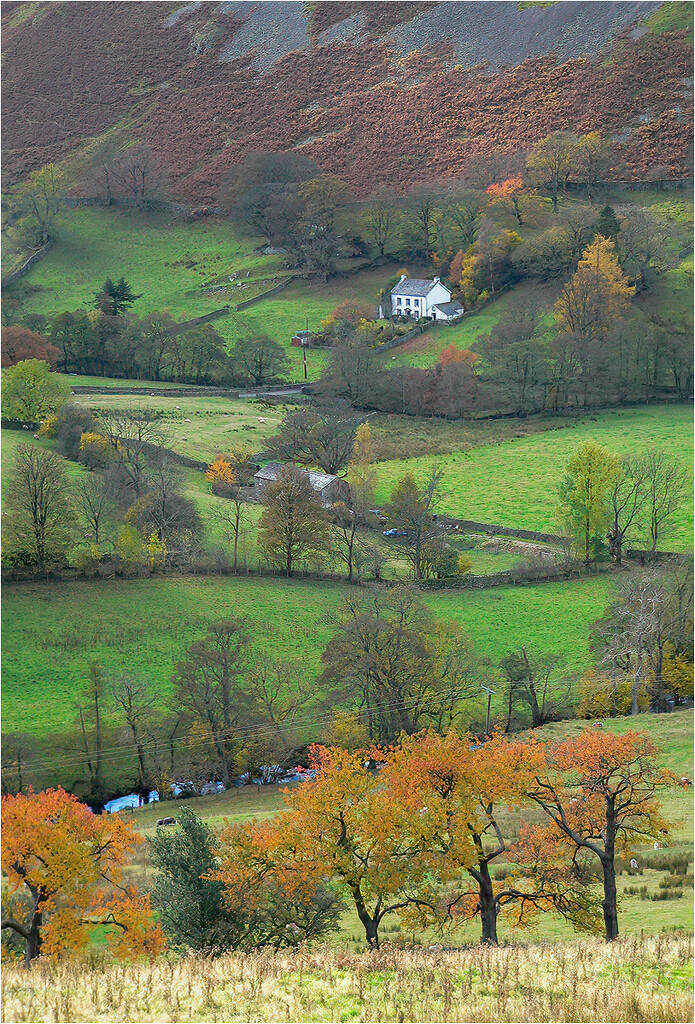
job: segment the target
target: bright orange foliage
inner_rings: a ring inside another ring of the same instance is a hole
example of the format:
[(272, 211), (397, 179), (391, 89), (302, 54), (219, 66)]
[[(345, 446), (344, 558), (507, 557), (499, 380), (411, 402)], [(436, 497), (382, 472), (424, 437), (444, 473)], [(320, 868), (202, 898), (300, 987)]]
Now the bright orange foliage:
[(656, 796), (658, 792), (676, 783), (673, 773), (661, 767), (656, 749), (648, 736), (632, 731), (619, 735), (586, 728), (578, 738), (567, 740), (549, 749), (547, 769), (538, 777), (534, 792), (538, 802), (543, 802), (556, 822), (561, 821), (560, 807), (564, 812), (566, 827), (562, 830), (569, 839), (605, 849), (606, 815), (611, 817), (608, 840), (614, 842), (615, 848), (629, 854), (633, 847), (652, 840), (666, 841), (670, 827), (661, 814)]
[(440, 353), (438, 362), (443, 367), (455, 363), (462, 363), (470, 367), (473, 367), (478, 358), (477, 354), (468, 349), (458, 349), (453, 342)]
[[(144, 953), (154, 955), (165, 946), (160, 928), (152, 922), (148, 897), (140, 897), (133, 888), (122, 888), (123, 869), (134, 849), (142, 841), (131, 826), (115, 815), (96, 816), (73, 795), (59, 788), (2, 798), (2, 866), (10, 893), (10, 914), (1, 923), (26, 940), (26, 962), (42, 953), (51, 956), (80, 949), (86, 944), (91, 927), (112, 924), (119, 926), (109, 937), (119, 953), (133, 955)], [(18, 896), (29, 898), (29, 914)]]
[[(509, 908), (517, 924), (526, 925), (539, 911), (556, 910), (579, 927), (593, 929), (598, 925), (596, 901), (571, 874), (571, 863), (561, 842), (551, 830), (523, 828), (515, 842), (509, 836), (509, 809), (520, 808), (527, 799), (526, 792), (546, 759), (542, 745), (532, 741), (514, 741), (498, 735), (481, 747), (471, 739), (452, 732), (443, 738), (433, 733), (403, 740), (401, 747), (391, 755), (381, 778), (389, 793), (390, 827), (398, 827), (425, 855), (423, 866), (452, 888), (443, 891), (437, 913), (450, 916), (481, 917), (483, 942), (497, 942), (496, 921), (502, 908)], [(489, 864), (504, 854), (514, 865), (501, 881), (494, 878)]]
[(505, 180), (499, 183), (494, 183), (485, 190), (488, 195), (494, 200), (505, 200), (509, 199), (516, 193), (524, 188), (523, 180), (519, 175)]
[[(248, 848), (243, 849), (244, 839), (237, 828), (222, 837), (237, 847), (231, 862), (224, 862), (223, 876), (228, 894), (242, 896), (251, 878), (275, 876), (283, 886), (317, 885), (321, 879), (332, 878), (352, 901), (363, 925), (369, 947), (378, 947), (378, 927), (386, 914), (404, 912), (434, 898), (432, 883), (425, 875), (405, 826), (407, 810), (390, 807), (390, 798), (365, 753), (314, 747), (312, 753), (317, 778), (285, 793), (289, 810), (274, 822), (258, 824), (247, 835)], [(393, 817), (398, 813), (402, 815), (400, 821)]]
[(213, 483), (218, 482), (233, 485), (237, 482), (233, 468), (230, 462), (219, 454), (209, 466), (205, 473), (206, 478)]
[(675, 776), (660, 765), (657, 750), (648, 737), (631, 731), (621, 736), (588, 728), (577, 738), (569, 739), (548, 749), (546, 765), (537, 775), (529, 794), (548, 815), (559, 839), (573, 858), (580, 852), (594, 854), (601, 864), (604, 892), (603, 911), (606, 940), (614, 940), (618, 935), (617, 894), (615, 874), (615, 856), (618, 851), (629, 857), (633, 847), (652, 840), (662, 843), (668, 842), (670, 827), (660, 810), (656, 794), (676, 782)]

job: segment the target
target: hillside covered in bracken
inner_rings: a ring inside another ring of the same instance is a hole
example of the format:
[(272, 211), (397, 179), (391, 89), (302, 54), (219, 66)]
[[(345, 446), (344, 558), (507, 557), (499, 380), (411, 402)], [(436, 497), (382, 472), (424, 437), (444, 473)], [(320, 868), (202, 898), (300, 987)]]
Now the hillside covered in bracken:
[(172, 192), (189, 202), (214, 202), (222, 176), (249, 151), (298, 150), (363, 192), (382, 181), (404, 190), (420, 181), (461, 176), (474, 156), (518, 152), (555, 130), (599, 131), (617, 144), (623, 177), (640, 177), (657, 166), (673, 177), (691, 174), (692, 84), (691, 6), (686, 3), (256, 3), (3, 3), (4, 99), (4, 167), (8, 186), (50, 161), (70, 159), (76, 180), (102, 146), (142, 141), (167, 168)]

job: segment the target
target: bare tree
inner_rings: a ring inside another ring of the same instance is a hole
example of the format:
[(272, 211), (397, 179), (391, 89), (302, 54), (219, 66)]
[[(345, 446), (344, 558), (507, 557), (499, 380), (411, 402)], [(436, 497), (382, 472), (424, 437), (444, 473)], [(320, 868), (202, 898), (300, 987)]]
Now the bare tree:
[(679, 559), (665, 569), (652, 568), (636, 576), (631, 576), (619, 584), (618, 596), (593, 628), (592, 643), (599, 653), (602, 662), (614, 672), (619, 671), (632, 678), (632, 715), (639, 713), (640, 686), (649, 690), (651, 706), (656, 712), (669, 710), (663, 677), (664, 658), (669, 650), (692, 657), (692, 615), (693, 611), (692, 568), (688, 561)]
[(168, 439), (168, 432), (152, 413), (143, 406), (134, 405), (115, 410), (104, 410), (99, 417), (100, 428), (110, 443), (114, 456), (114, 461), (119, 464), (135, 497), (139, 498), (145, 490), (145, 472), (148, 461), (156, 447), (165, 446)]
[(361, 418), (342, 404), (298, 408), (288, 413), (280, 426), (279, 434), (267, 442), (267, 447), (278, 459), (289, 460), (310, 466), (318, 464), (325, 473), (337, 474), (346, 470), (353, 449), (355, 434)]
[(531, 714), (531, 727), (536, 728), (548, 722), (560, 718), (567, 707), (570, 693), (570, 684), (559, 685), (554, 677), (563, 660), (561, 655), (553, 655), (535, 656), (527, 652), (526, 646), (522, 645), (518, 650), (511, 653), (501, 663), (507, 682), (507, 720), (505, 732), (510, 732), (515, 704), (521, 702), (529, 707)]
[(435, 240), (444, 202), (444, 198), (440, 189), (425, 185), (418, 185), (412, 189), (407, 198), (407, 212), (409, 216), (409, 224), (413, 233), (413, 240), (415, 252), (422, 256), (429, 263)]
[(222, 528), (226, 533), (228, 542), (232, 544), (233, 556), (233, 571), (236, 572), (238, 568), (238, 556), (239, 542), (241, 538), (244, 516), (247, 506), (247, 502), (243, 495), (242, 487), (235, 484), (225, 485), (223, 496), (229, 504), (215, 508), (212, 512), (212, 517)]
[(245, 733), (245, 744), (250, 762), (248, 768), (255, 768), (263, 762), (286, 762), (302, 744), (301, 713), (316, 701), (316, 690), (304, 678), (305, 670), (300, 661), (289, 659), (277, 659), (262, 653), (255, 656), (253, 665), (245, 677), (243, 689), (239, 694), (240, 724)]
[(609, 493), (609, 525), (607, 535), (610, 556), (616, 565), (622, 565), (623, 545), (627, 534), (638, 522), (647, 497), (645, 478), (646, 474), (643, 460), (628, 456), (621, 460), (618, 473)]
[(2, 794), (16, 795), (35, 782), (34, 767), (38, 751), (38, 744), (35, 736), (21, 732), (3, 733), (0, 746), (2, 759), (1, 784)]
[(113, 511), (113, 498), (112, 489), (109, 482), (101, 473), (91, 473), (85, 477), (79, 480), (75, 488), (77, 513), (82, 517), (91, 532), (94, 542), (98, 546), (102, 538), (101, 534), (104, 524), (110, 517)]
[(689, 481), (689, 474), (678, 462), (660, 450), (652, 449), (645, 454), (643, 461), (646, 494), (645, 511), (648, 521), (652, 555), (656, 553), (658, 540), (666, 528), (670, 526), (674, 517), (680, 509), (682, 500)]
[(356, 561), (357, 545), (357, 534), (360, 517), (358, 510), (349, 508), (344, 502), (337, 502), (332, 507), (332, 528), (334, 543), (334, 551), (337, 558), (344, 563), (347, 571), (347, 578), (350, 583), (353, 579)]
[(90, 787), (90, 796), (100, 802), (104, 794), (103, 776), (104, 744), (104, 706), (106, 702), (105, 683), (101, 666), (95, 658), (89, 661), (86, 683), (77, 702), (77, 712)]
[(138, 763), (138, 788), (142, 791), (148, 787), (150, 780), (146, 747), (152, 709), (159, 704), (159, 697), (152, 690), (148, 682), (129, 673), (124, 673), (114, 680), (111, 690), (113, 701), (124, 720), (136, 751)]
[(229, 784), (234, 760), (234, 730), (238, 721), (240, 709), (237, 681), (246, 664), (244, 655), (249, 642), (244, 619), (222, 621), (210, 626), (206, 636), (189, 647), (183, 660), (178, 663), (174, 679), (176, 695), (180, 705), (207, 727), (223, 770), (225, 784)]
[(398, 197), (393, 189), (388, 186), (384, 186), (372, 194), (366, 201), (362, 214), (365, 232), (367, 236), (377, 248), (382, 257), (385, 253), (386, 247), (393, 234), (397, 220), (399, 207)]
[(423, 574), (423, 547), (441, 532), (438, 524), (435, 510), (441, 493), (440, 486), (443, 475), (442, 469), (434, 465), (422, 487), (418, 486), (411, 474), (407, 474), (395, 484), (386, 510), (389, 520), (394, 527), (405, 534), (404, 540), (416, 579), (421, 579)]
[(149, 147), (143, 144), (135, 144), (120, 155), (112, 165), (111, 176), (125, 194), (140, 202), (144, 202), (149, 199), (154, 198), (155, 193), (165, 185), (167, 177), (165, 167), (153, 154)]
[(297, 561), (302, 558), (324, 554), (328, 550), (330, 537), (328, 515), (310, 481), (307, 473), (290, 464), (283, 467), (277, 479), (269, 483), (263, 488), (261, 502), (263, 507), (258, 538), (259, 545), (271, 561), (282, 567), (287, 577), (291, 577)]

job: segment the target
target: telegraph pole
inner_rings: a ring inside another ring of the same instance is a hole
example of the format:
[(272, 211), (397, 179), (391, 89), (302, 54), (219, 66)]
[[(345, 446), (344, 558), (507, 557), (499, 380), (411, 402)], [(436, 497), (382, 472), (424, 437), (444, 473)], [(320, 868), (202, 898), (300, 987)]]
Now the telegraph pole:
[(496, 691), (482, 683), (480, 688), (488, 694), (486, 721), (486, 727), (485, 731), (486, 737), (490, 737), (490, 725), (491, 703), (491, 699), (493, 695), (496, 695)]
[(307, 373), (307, 362), (306, 351), (308, 344), (309, 337), (308, 318), (306, 320), (306, 332), (304, 345), (302, 346), (303, 350), (303, 362), (304, 378), (305, 382), (308, 378)]

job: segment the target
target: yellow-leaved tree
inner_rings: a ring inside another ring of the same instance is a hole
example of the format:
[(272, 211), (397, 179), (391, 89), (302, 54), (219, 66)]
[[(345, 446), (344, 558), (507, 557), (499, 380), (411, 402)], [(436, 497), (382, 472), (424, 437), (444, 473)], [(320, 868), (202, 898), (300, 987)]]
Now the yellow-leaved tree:
[(593, 340), (614, 326), (615, 321), (622, 319), (635, 290), (629, 283), (618, 262), (614, 242), (598, 234), (595, 239), (584, 251), (576, 272), (563, 289), (555, 305), (555, 317), (561, 331), (575, 334), (584, 342)]

